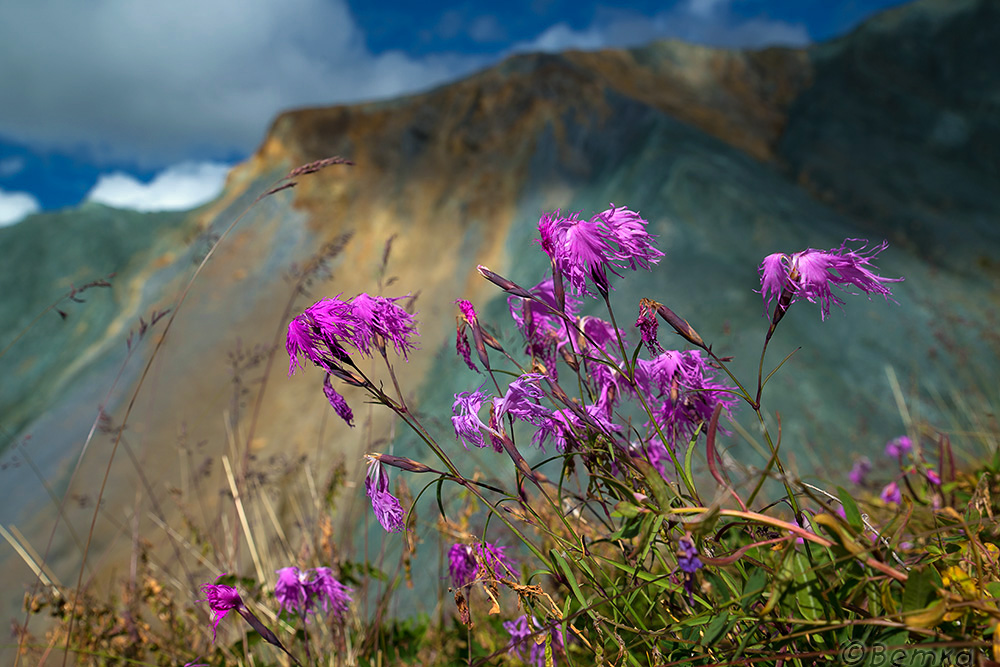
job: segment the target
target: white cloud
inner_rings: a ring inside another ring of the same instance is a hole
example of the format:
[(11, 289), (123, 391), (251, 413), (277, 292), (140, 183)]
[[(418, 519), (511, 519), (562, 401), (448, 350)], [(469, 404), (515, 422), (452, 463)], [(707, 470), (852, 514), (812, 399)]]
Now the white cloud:
[(187, 162), (175, 165), (159, 173), (148, 183), (143, 183), (132, 176), (121, 172), (101, 175), (97, 183), (87, 196), (88, 200), (114, 207), (142, 211), (187, 210), (208, 202), (218, 196), (222, 189), (230, 167), (224, 164)]
[(24, 158), (20, 156), (14, 156), (0, 160), (0, 178), (4, 178), (16, 175), (24, 169), (26, 163)]
[(28, 193), (20, 192), (6, 192), (0, 188), (0, 227), (15, 224), (21, 221), (23, 218), (40, 210), (40, 206), (38, 201), (35, 197)]
[(551, 27), (533, 40), (519, 43), (512, 47), (511, 52), (545, 51), (553, 52), (571, 49), (592, 50), (603, 48), (639, 46), (654, 40), (671, 38), (715, 47), (736, 48), (757, 48), (773, 45), (802, 46), (811, 42), (805, 25), (761, 18), (744, 19), (735, 15), (730, 11), (731, 0), (687, 0), (651, 17), (631, 11), (612, 9), (600, 9), (591, 25), (579, 31), (561, 23)]
[(83, 150), (92, 158), (133, 160), (155, 169), (197, 154), (222, 156), (254, 149), (275, 115), (286, 108), (360, 101), (424, 89), (469, 72), (485, 63), (485, 59), (445, 54), (414, 58), (398, 52), (371, 54), (344, 0), (172, 0), (154, 3), (132, 0), (33, 0), (29, 2), (0, 2), (0, 90), (5, 91), (0, 133), (40, 149)]

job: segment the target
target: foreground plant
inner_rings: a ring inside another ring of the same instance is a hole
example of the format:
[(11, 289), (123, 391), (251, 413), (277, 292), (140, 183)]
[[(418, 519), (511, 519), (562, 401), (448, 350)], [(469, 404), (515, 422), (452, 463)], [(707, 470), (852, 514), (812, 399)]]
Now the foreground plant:
[[(971, 664), (990, 643), (1000, 620), (1000, 547), (993, 517), (1000, 462), (972, 477), (957, 472), (947, 437), (928, 431), (898, 437), (885, 446), (892, 477), (868, 478), (884, 467), (859, 458), (849, 479), (870, 493), (860, 501), (843, 488), (827, 490), (794, 478), (783, 467), (780, 432), (771, 434), (762, 402), (763, 390), (779, 367), (765, 375), (766, 350), (781, 321), (799, 300), (816, 303), (824, 320), (844, 292), (891, 298), (890, 285), (902, 279), (881, 277), (871, 262), (887, 245), (866, 249), (850, 238), (838, 248), (773, 254), (761, 261), (759, 289), (768, 319), (755, 383), (742, 381), (687, 320), (651, 297), (640, 300), (634, 335), (623, 330), (611, 306), (612, 276), (649, 268), (663, 256), (638, 213), (614, 206), (587, 219), (555, 212), (539, 220), (539, 244), (550, 260), (551, 274), (529, 289), (482, 266), (479, 273), (508, 294), (508, 312), (524, 343), (509, 351), (487, 330), (472, 302), (457, 299), (456, 354), (483, 379), (455, 393), (449, 429), (437, 433), (407, 404), (393, 366), (416, 350), (417, 325), (410, 298), (364, 295), (320, 299), (288, 323), (289, 375), (310, 364), (322, 371), (322, 390), (336, 413), (353, 428), (353, 410), (337, 389), (340, 382), (361, 389), (410, 427), (426, 446), (427, 455), (410, 458), (370, 451), (365, 487), (376, 520), (395, 539), (406, 540), (405, 558), (411, 558), (417, 521), (399, 474), (435, 488), (443, 512), (436, 525), (448, 539), (446, 564), (456, 603), (457, 624), (406, 630), (375, 613), (367, 636), (431, 636), (435, 654), (395, 664), (739, 664), (892, 663), (892, 651), (919, 645), (939, 663)], [(341, 645), (317, 646), (311, 629), (321, 616), (336, 628), (364, 613), (351, 606), (351, 591), (326, 568), (283, 567), (248, 590), (247, 599), (273, 585), (278, 609), (276, 630), (303, 644), (306, 663), (325, 664), (343, 653)], [(748, 474), (721, 452), (725, 425), (749, 408), (769, 449), (755, 476), (733, 484), (731, 477)], [(234, 610), (263, 638), (291, 656), (232, 586), (215, 583), (201, 587), (213, 615), (211, 636)], [(468, 469), (462, 454), (473, 447), (496, 457), (487, 477)], [(367, 640), (350, 655), (359, 664), (385, 664)], [(607, 318), (579, 315), (589, 297), (604, 303)], [(683, 349), (673, 349), (660, 338), (660, 321), (676, 334)], [(358, 357), (381, 359), (386, 375), (378, 377)], [(771, 479), (785, 491), (765, 501), (765, 484)], [(346, 581), (353, 585), (374, 572), (357, 568)], [(252, 644), (245, 640), (226, 655), (247, 655)], [(262, 650), (252, 660), (267, 662)]]
[[(899, 545), (903, 526), (876, 528), (844, 489), (833, 494), (791, 478), (783, 468), (779, 439), (772, 438), (762, 407), (765, 353), (780, 321), (798, 300), (816, 303), (824, 320), (833, 304), (844, 304), (836, 290), (891, 298), (890, 285), (903, 279), (882, 277), (871, 262), (887, 245), (867, 249), (851, 238), (834, 250), (771, 254), (760, 263), (760, 288), (768, 321), (755, 387), (748, 389), (687, 321), (656, 300), (642, 299), (635, 325), (648, 358), (629, 342), (610, 305), (611, 276), (650, 267), (662, 257), (643, 219), (629, 208), (613, 207), (588, 219), (555, 211), (539, 220), (539, 244), (550, 260), (551, 276), (529, 289), (482, 266), (478, 272), (507, 293), (510, 315), (524, 339), (523, 358), (508, 351), (484, 329), (473, 303), (460, 299), (455, 351), (470, 369), (487, 374), (488, 382), (456, 394), (451, 421), (457, 445), (492, 449), (510, 462), (509, 476), (494, 474), (489, 485), (462, 468), (403, 401), (386, 349), (388, 341), (405, 359), (416, 331), (414, 320), (400, 314), (379, 320), (370, 312), (358, 313), (353, 304), (377, 299), (363, 294), (334, 306), (321, 301), (303, 313), (308, 336), (294, 320), (289, 331), (289, 354), (323, 368), (327, 382), (337, 379), (364, 389), (411, 427), (438, 461), (434, 464), (373, 452), (366, 486), (377, 519), (390, 533), (409, 526), (402, 506), (390, 491), (385, 466), (432, 477), (427, 486), (451, 481), (525, 545), (529, 581), (490, 555), (488, 543), (453, 545), (448, 555), (461, 621), (473, 625), (463, 589), (481, 575), (515, 593), (520, 613), (505, 611), (487, 586), (492, 613), (507, 614), (511, 653), (533, 664), (554, 664), (577, 652), (587, 664), (603, 656), (636, 664), (691, 660), (762, 661), (767, 658), (811, 665), (809, 656), (836, 656), (841, 646), (862, 636), (873, 645), (889, 635), (905, 644), (930, 631), (953, 642), (969, 642), (975, 635), (968, 626), (941, 626), (969, 604), (955, 577), (932, 579), (939, 568), (922, 564)], [(736, 492), (719, 452), (720, 419), (731, 419), (741, 401), (756, 414), (771, 453), (748, 497)], [(370, 357), (369, 339), (355, 333), (381, 328), (375, 344), (396, 390), (392, 396), (361, 371), (348, 349)], [(707, 505), (694, 466), (701, 459), (723, 494)], [(547, 474), (522, 451), (554, 447), (559, 474)], [(784, 497), (753, 510), (766, 480), (774, 477), (786, 488)], [(657, 338), (660, 319), (694, 349), (665, 349)], [(603, 300), (608, 319), (578, 315), (583, 298)], [(905, 502), (893, 481), (886, 508)], [(941, 484), (932, 468), (923, 466), (925, 483)], [(337, 310), (337, 318), (318, 318), (323, 310)], [(979, 610), (1000, 618), (993, 606)]]

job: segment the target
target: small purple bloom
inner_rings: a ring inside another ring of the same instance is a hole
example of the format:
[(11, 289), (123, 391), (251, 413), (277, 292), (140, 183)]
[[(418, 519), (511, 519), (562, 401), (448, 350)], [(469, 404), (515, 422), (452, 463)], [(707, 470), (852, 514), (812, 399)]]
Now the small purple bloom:
[(618, 351), (618, 342), (619, 336), (627, 349), (628, 346), (624, 332), (615, 328), (612, 324), (596, 317), (590, 316), (586, 316), (580, 319), (579, 325), (583, 330), (587, 337), (591, 340), (607, 354), (612, 355)]
[(417, 335), (414, 318), (394, 302), (406, 297), (389, 298), (380, 296), (375, 297), (362, 293), (347, 302), (340, 298), (326, 298), (316, 302), (289, 323), (285, 348), (290, 358), (290, 375), (304, 357), (327, 370), (350, 359), (343, 345), (348, 344), (364, 355), (371, 356), (373, 344), (381, 350), (389, 341), (405, 359), (408, 352), (416, 347), (411, 338)]
[(833, 285), (842, 287), (851, 286), (868, 295), (877, 294), (889, 299), (892, 295), (885, 283), (898, 282), (903, 278), (884, 278), (874, 272), (871, 260), (888, 246), (886, 241), (865, 253), (865, 247), (854, 250), (849, 248), (847, 244), (858, 239), (846, 239), (840, 248), (823, 251), (810, 248), (790, 255), (778, 253), (767, 256), (758, 268), (761, 278), (761, 290), (765, 303), (765, 314), (774, 300), (781, 300), (782, 295), (787, 293), (790, 298), (788, 305), (802, 299), (820, 304), (823, 320), (829, 313), (831, 303), (844, 303), (830, 290)]
[(679, 539), (678, 544), (679, 547), (677, 556), (679, 569), (688, 574), (693, 574), (704, 565), (698, 557), (698, 551), (689, 535)]
[(871, 461), (866, 457), (861, 457), (855, 461), (848, 476), (851, 483), (859, 486), (864, 485), (867, 474), (871, 471)]
[[(645, 445), (647, 459), (665, 479), (669, 479), (669, 475), (667, 471), (667, 464), (672, 465), (673, 459), (671, 453), (659, 437), (654, 435)], [(635, 449), (640, 454), (642, 450), (638, 448)]]
[[(536, 618), (532, 616), (530, 625), (526, 614), (513, 621), (504, 622), (504, 627), (510, 635), (508, 646), (508, 652), (516, 655), (522, 660), (530, 663), (535, 667), (546, 667), (545, 654), (546, 641), (538, 643), (534, 636), (544, 629)], [(562, 632), (556, 626), (549, 630), (551, 634), (551, 648), (554, 666), (557, 652), (562, 652), (564, 646)], [(530, 645), (530, 649), (527, 659), (522, 651)]]
[(365, 484), (367, 494), (370, 499), (375, 516), (384, 529), (388, 532), (397, 532), (403, 529), (405, 513), (402, 508), (400, 501), (389, 492), (389, 485), (388, 474), (384, 466), (378, 459), (370, 458)]
[[(244, 604), (237, 590), (231, 586), (219, 584), (202, 584), (201, 589), (206, 597), (203, 601), (207, 601), (214, 615), (213, 622), (213, 642), (215, 641), (218, 625), (231, 610), (240, 610)], [(222, 574), (219, 578), (226, 575)]]
[(941, 486), (941, 479), (937, 472), (933, 469), (927, 468), (924, 473), (928, 481), (932, 484), (937, 486)]
[(460, 299), (454, 302), (458, 304), (463, 316), (464, 320), (470, 324), (477, 320), (477, 315), (473, 306), (469, 301)]
[(328, 401), (335, 411), (350, 427), (354, 427), (353, 420), (353, 413), (343, 396), (338, 393), (333, 387), (331, 383), (330, 375), (329, 373), (325, 376), (323, 389)]
[(912, 450), (912, 442), (908, 436), (902, 435), (887, 442), (885, 449), (886, 456), (898, 459)]
[(900, 504), (902, 501), (902, 496), (899, 488), (897, 482), (893, 481), (886, 485), (880, 493), (880, 499), (887, 504)]

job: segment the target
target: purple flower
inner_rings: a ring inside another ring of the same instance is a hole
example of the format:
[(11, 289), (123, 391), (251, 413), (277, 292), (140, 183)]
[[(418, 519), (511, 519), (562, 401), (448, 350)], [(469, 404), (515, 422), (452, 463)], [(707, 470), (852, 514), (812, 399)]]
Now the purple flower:
[(870, 261), (888, 246), (886, 241), (864, 254), (865, 247), (854, 250), (847, 247), (848, 243), (858, 239), (846, 239), (841, 247), (827, 251), (808, 249), (789, 255), (778, 253), (767, 256), (760, 265), (761, 290), (765, 303), (765, 315), (774, 299), (781, 300), (783, 293), (789, 296), (788, 306), (801, 299), (820, 304), (823, 320), (829, 313), (831, 303), (844, 303), (831, 290), (831, 285), (851, 286), (867, 294), (879, 294), (888, 299), (892, 295), (885, 283), (898, 282), (903, 278), (884, 278), (873, 272)]
[(475, 545), (455, 544), (449, 549), (449, 571), (451, 575), (453, 586), (457, 588), (464, 586), (474, 581), (484, 568), (490, 572), (493, 578), (510, 577), (516, 573), (516, 563), (504, 553), (507, 547), (498, 546), (487, 542)]
[(902, 496), (899, 488), (897, 482), (893, 481), (886, 485), (880, 493), (880, 498), (884, 503), (900, 504), (902, 501)]
[(389, 492), (388, 474), (383, 464), (377, 458), (370, 458), (365, 484), (367, 494), (370, 499), (375, 516), (384, 529), (388, 532), (399, 532), (404, 526), (404, 513), (400, 501)]
[(275, 595), (279, 603), (279, 615), (283, 609), (294, 610), (304, 617), (309, 610), (311, 601), (307, 582), (309, 575), (309, 571), (301, 572), (295, 566), (280, 569), (276, 571), (278, 579), (275, 585)]
[(470, 324), (477, 320), (477, 315), (473, 306), (470, 301), (460, 299), (454, 302), (458, 304), (462, 314), (463, 319)]
[(456, 350), (471, 371), (479, 372), (479, 370), (471, 359), (471, 348), (465, 330), (465, 324), (463, 323), (456, 329)]
[(924, 473), (928, 481), (932, 484), (937, 486), (941, 486), (941, 479), (938, 473), (933, 469), (927, 468)]
[(529, 373), (521, 376), (510, 383), (504, 396), (493, 400), (494, 411), (498, 422), (506, 415), (510, 415), (519, 420), (540, 426), (550, 418), (552, 411), (538, 402), (545, 396), (539, 385), (542, 375)]
[(463, 544), (454, 544), (449, 550), (449, 570), (452, 581), (452, 585), (456, 588), (462, 587), (470, 583), (474, 580), (478, 570), (478, 563), (472, 546)]
[(455, 394), (452, 421), (456, 436), (468, 449), (469, 444), (482, 448), (486, 446), (481, 430), (489, 431), (490, 427), (483, 423), (478, 414), (482, 406), (490, 398), (480, 388), (474, 391)]
[(322, 604), (324, 612), (331, 611), (337, 620), (342, 620), (352, 599), (350, 593), (352, 589), (344, 585), (334, 577), (329, 567), (318, 567), (313, 570), (313, 578), (310, 584), (310, 592), (314, 600), (318, 600)]
[[(237, 590), (231, 586), (219, 584), (204, 584), (200, 587), (206, 598), (198, 601), (207, 601), (214, 615), (213, 622), (213, 642), (215, 641), (218, 625), (231, 610), (239, 610), (245, 606)], [(226, 575), (222, 574), (219, 578)]]
[(848, 476), (851, 483), (859, 486), (864, 485), (866, 476), (871, 471), (871, 461), (866, 457), (862, 457), (855, 461)]
[(908, 436), (902, 435), (887, 442), (885, 449), (886, 456), (898, 459), (912, 450), (912, 442)]
[[(670, 479), (667, 470), (667, 465), (672, 463), (673, 459), (669, 450), (658, 436), (654, 435), (645, 445), (647, 459), (665, 479)], [(633, 447), (633, 455), (641, 455), (642, 451), (641, 447)]]
[(469, 444), (482, 448), (486, 446), (483, 431), (488, 434), (495, 449), (502, 451), (503, 426), (501, 421), (507, 415), (536, 426), (543, 426), (551, 417), (552, 411), (538, 402), (545, 396), (539, 385), (542, 375), (528, 373), (511, 382), (503, 397), (492, 398), (489, 423), (484, 423), (479, 416), (479, 412), (489, 396), (482, 391), (482, 387), (472, 392), (462, 392), (454, 395), (452, 423), (457, 437), (468, 449)]
[(349, 301), (344, 301), (339, 297), (317, 301), (289, 323), (285, 348), (290, 358), (289, 375), (304, 358), (329, 371), (350, 359), (343, 345), (348, 344), (364, 355), (371, 356), (372, 345), (383, 350), (387, 342), (391, 342), (398, 353), (405, 357), (415, 346), (411, 338), (417, 335), (414, 318), (394, 302), (406, 297), (390, 298), (360, 294)]
[(624, 340), (625, 336), (624, 332), (615, 328), (612, 324), (596, 317), (590, 316), (586, 316), (580, 319), (579, 325), (582, 329), (585, 335), (607, 354), (610, 355), (618, 351), (618, 341), (620, 336), (627, 349), (627, 341)]
[(548, 420), (538, 429), (533, 437), (533, 441), (544, 451), (544, 446), (551, 437), (557, 450), (563, 452), (574, 449), (579, 442), (589, 434), (600, 434), (610, 438), (612, 433), (621, 431), (622, 427), (612, 422), (608, 415), (607, 410), (597, 405), (585, 405), (584, 410), (588, 419), (583, 419), (570, 409), (556, 410), (552, 412)]
[[(526, 340), (525, 352), (545, 365), (547, 374), (554, 379), (558, 378), (556, 363), (556, 352), (557, 348), (570, 342), (565, 321), (558, 315), (559, 311), (553, 279), (548, 278), (529, 290), (539, 301), (515, 296), (508, 297), (508, 307), (512, 318)], [(565, 295), (565, 316), (574, 322), (580, 305), (578, 300), (569, 295)]]
[(351, 312), (358, 321), (351, 341), (358, 350), (370, 356), (370, 345), (374, 344), (381, 349), (387, 342), (391, 342), (399, 354), (406, 358), (408, 352), (415, 347), (410, 337), (417, 335), (414, 318), (395, 302), (406, 297), (389, 298), (362, 293), (350, 300)]
[(332, 386), (329, 372), (324, 379), (324, 392), (329, 402), (336, 412), (350, 427), (354, 427), (353, 420), (353, 413), (343, 396), (338, 393)]
[(700, 425), (709, 421), (717, 404), (721, 404), (729, 415), (736, 400), (729, 387), (715, 380), (715, 373), (700, 350), (667, 351), (651, 360), (638, 359), (634, 378), (645, 394), (658, 400), (651, 406), (668, 445), (689, 441)]
[[(536, 618), (532, 616), (530, 625), (526, 614), (513, 621), (504, 622), (504, 627), (510, 635), (510, 639), (508, 643), (508, 652), (516, 655), (522, 660), (530, 663), (535, 667), (545, 667), (546, 663), (545, 656), (546, 642), (538, 643), (534, 638), (543, 628)], [(551, 651), (553, 659), (553, 665), (556, 664), (555, 656), (557, 652), (562, 652), (564, 646), (562, 633), (557, 626), (550, 628), (551, 638)], [(523, 650), (530, 645), (530, 651), (526, 659)]]
[(334, 577), (330, 568), (322, 567), (301, 571), (295, 566), (277, 570), (279, 577), (275, 587), (275, 595), (279, 603), (279, 615), (282, 609), (293, 610), (304, 618), (309, 612), (318, 613), (320, 606), (325, 613), (331, 611), (338, 620), (342, 619), (351, 601), (350, 589), (342, 584)]
[(606, 294), (610, 289), (607, 271), (619, 276), (618, 270), (643, 268), (648, 270), (664, 254), (651, 245), (653, 239), (646, 230), (647, 222), (636, 213), (626, 208), (617, 208), (613, 207), (587, 220), (580, 219), (577, 212), (563, 218), (559, 211), (543, 215), (538, 224), (540, 244), (556, 268), (566, 275), (577, 295), (590, 294), (587, 283), (588, 278), (600, 292)]

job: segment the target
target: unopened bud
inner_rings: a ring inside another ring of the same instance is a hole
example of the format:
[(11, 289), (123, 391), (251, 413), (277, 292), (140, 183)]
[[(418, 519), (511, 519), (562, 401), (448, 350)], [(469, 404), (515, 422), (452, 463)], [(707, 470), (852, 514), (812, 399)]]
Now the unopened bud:
[(564, 346), (559, 348), (559, 351), (565, 363), (576, 373), (579, 369), (580, 365), (576, 355)]
[(660, 304), (657, 307), (657, 311), (661, 318), (666, 322), (680, 335), (688, 341), (697, 346), (707, 350), (707, 348), (703, 340), (700, 336), (687, 321), (677, 315), (664, 305)]
[(489, 334), (485, 331), (481, 331), (482, 335), (483, 341), (486, 345), (502, 353), (504, 350), (502, 346), (493, 336)]
[(410, 472), (421, 473), (437, 473), (438, 471), (421, 463), (405, 457), (400, 457), (392, 455), (379, 453), (372, 453), (367, 455), (368, 459), (379, 461), (384, 464), (402, 469)]
[(511, 281), (493, 272), (483, 265), (478, 265), (477, 269), (482, 276), (491, 282), (500, 287), (505, 291), (510, 294), (524, 298), (532, 298), (530, 292)]

